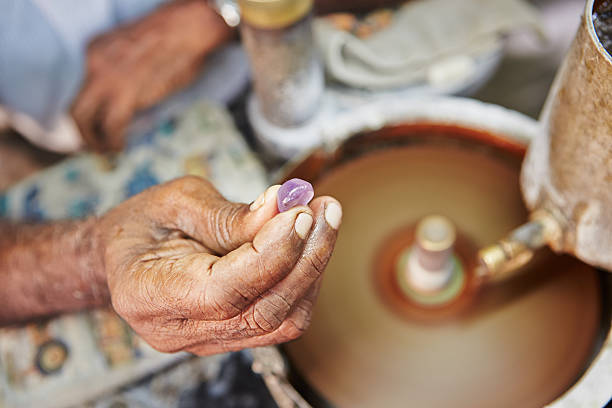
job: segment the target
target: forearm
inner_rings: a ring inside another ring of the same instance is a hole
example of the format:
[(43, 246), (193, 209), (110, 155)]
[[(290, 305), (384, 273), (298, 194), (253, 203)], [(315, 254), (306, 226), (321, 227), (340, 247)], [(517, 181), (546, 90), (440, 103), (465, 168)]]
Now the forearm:
[(28, 224), (0, 222), (0, 326), (24, 321), (34, 318), (91, 307), (109, 304), (109, 295), (103, 265), (102, 250), (95, 232), (95, 219), (60, 222), (45, 224)]

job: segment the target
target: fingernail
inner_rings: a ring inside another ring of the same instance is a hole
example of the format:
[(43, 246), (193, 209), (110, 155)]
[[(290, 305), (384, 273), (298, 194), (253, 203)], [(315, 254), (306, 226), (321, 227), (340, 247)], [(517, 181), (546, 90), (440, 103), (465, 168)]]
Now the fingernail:
[(337, 230), (340, 226), (342, 215), (342, 209), (337, 203), (333, 202), (327, 205), (325, 211), (325, 218), (327, 222), (333, 229)]
[(253, 203), (249, 206), (250, 211), (255, 211), (262, 207), (265, 201), (265, 193), (261, 193)]
[(275, 185), (268, 188), (264, 193), (260, 194), (254, 202), (249, 207), (250, 211), (256, 211), (262, 207), (265, 203), (271, 200), (275, 202), (276, 194), (281, 185)]
[(313, 218), (310, 214), (306, 213), (301, 213), (297, 216), (294, 227), (296, 232), (301, 239), (305, 239), (308, 235), (313, 223)]
[(277, 195), (281, 185), (273, 185), (266, 190), (264, 194), (265, 194), (265, 202), (272, 202), (276, 203)]

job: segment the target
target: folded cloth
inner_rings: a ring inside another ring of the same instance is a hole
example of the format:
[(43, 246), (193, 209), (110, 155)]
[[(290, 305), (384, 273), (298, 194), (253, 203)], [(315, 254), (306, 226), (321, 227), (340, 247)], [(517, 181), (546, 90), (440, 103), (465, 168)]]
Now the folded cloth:
[(318, 19), (315, 24), (315, 35), (323, 56), (328, 73), (334, 79), (350, 86), (375, 90), (409, 85), (427, 81), (433, 67), (450, 62), (449, 67), (466, 66), (458, 63), (468, 58), (473, 59), (493, 51), (500, 46), (501, 35), (519, 27), (529, 27), (544, 36), (540, 29), (537, 11), (522, 0), (414, 0), (406, 3), (393, 15), (390, 23), (381, 29), (361, 38), (340, 28), (328, 18)]

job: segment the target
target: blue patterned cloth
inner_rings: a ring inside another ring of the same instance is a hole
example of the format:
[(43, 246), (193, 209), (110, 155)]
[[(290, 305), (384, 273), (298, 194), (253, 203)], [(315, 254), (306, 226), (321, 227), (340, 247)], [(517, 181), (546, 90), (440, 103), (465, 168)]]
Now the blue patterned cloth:
[(79, 218), (92, 214), (101, 214), (125, 199), (152, 186), (186, 174), (196, 174), (208, 178), (230, 199), (241, 201), (251, 201), (264, 189), (267, 183), (265, 171), (233, 126), (230, 116), (221, 108), (211, 104), (204, 103), (193, 107), (182, 117), (163, 120), (147, 133), (131, 138), (126, 151), (115, 157), (108, 157), (91, 154), (78, 155), (17, 184), (0, 196), (0, 215), (17, 220), (41, 220)]
[[(126, 151), (111, 159), (86, 153), (66, 160), (20, 183), (0, 194), (0, 215), (17, 220), (42, 220), (76, 218), (103, 213), (123, 200), (153, 185), (187, 174), (205, 176), (230, 200), (246, 202), (253, 201), (268, 185), (265, 171), (235, 128), (228, 113), (221, 107), (208, 103), (199, 103), (178, 117), (162, 120), (149, 132), (132, 139)], [(0, 330), (0, 408), (19, 407), (68, 406), (81, 403), (148, 374), (182, 356), (158, 353), (138, 338), (121, 319), (108, 309), (64, 316), (39, 324), (34, 324), (21, 328)], [(150, 403), (141, 406), (177, 406), (153, 404), (153, 391), (139, 390)]]

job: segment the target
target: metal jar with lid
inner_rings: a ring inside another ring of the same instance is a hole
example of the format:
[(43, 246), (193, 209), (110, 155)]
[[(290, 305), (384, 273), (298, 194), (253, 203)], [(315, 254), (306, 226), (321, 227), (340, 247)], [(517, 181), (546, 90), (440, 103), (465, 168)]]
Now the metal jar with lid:
[(241, 18), (241, 32), (244, 44), (250, 59), (258, 108), (267, 121), (276, 126), (284, 128), (298, 126), (312, 117), (317, 111), (324, 90), (324, 81), (322, 64), (317, 54), (312, 31), (312, 0), (240, 0)]

